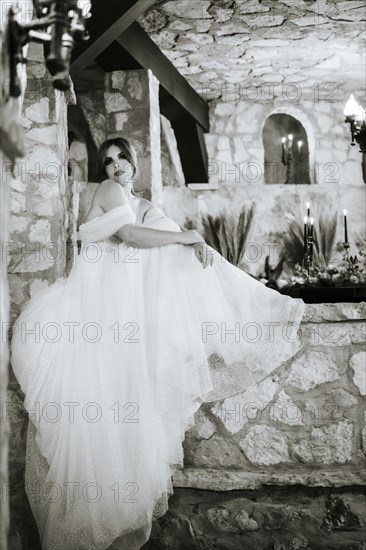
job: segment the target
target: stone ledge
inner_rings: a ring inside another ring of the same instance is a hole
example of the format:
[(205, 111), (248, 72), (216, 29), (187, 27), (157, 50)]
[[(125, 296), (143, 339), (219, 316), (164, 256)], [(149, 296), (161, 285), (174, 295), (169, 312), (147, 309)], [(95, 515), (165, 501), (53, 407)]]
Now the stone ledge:
[(359, 470), (346, 471), (342, 469), (330, 471), (325, 470), (296, 472), (292, 471), (285, 472), (271, 473), (238, 471), (228, 470), (188, 468), (182, 470), (176, 471), (173, 477), (173, 487), (190, 488), (218, 491), (243, 490), (257, 490), (264, 486), (280, 486), (301, 485), (309, 487), (336, 487), (359, 486), (365, 485), (366, 479), (366, 473), (360, 466)]
[(333, 321), (335, 322), (347, 320), (361, 320), (366, 319), (366, 302), (355, 303), (347, 302), (341, 302), (337, 303), (329, 303), (307, 304), (302, 322), (310, 322), (317, 323)]

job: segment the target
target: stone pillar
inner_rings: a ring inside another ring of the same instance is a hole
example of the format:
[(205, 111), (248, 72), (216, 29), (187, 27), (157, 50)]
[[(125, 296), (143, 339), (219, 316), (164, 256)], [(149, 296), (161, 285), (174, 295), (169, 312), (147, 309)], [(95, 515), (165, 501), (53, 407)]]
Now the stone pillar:
[[(1, 246), (0, 291), (1, 340), (0, 347), (0, 400), (1, 410), (0, 433), (0, 491), (1, 495), (0, 518), (0, 548), (4, 550), (8, 548), (18, 548), (20, 543), (20, 537), (9, 537), (10, 542), (8, 547), (8, 540), (10, 521), (9, 501), (11, 490), (8, 462), (10, 427), (9, 417), (11, 413), (12, 405), (7, 392), (9, 363), (9, 356), (8, 327), (10, 323), (10, 306), (9, 283), (7, 269), (8, 260), (6, 252), (10, 243), (10, 203), (11, 189), (17, 186), (17, 182), (13, 175), (17, 160), (24, 155), (24, 134), (20, 119), (22, 95), (18, 98), (9, 97), (10, 71), (10, 62), (7, 37), (8, 28), (7, 23), (8, 10), (11, 5), (1, 5), (0, 32), (0, 45), (1, 59), (0, 63), (2, 80), (0, 91), (0, 164), (1, 175), (0, 184), (0, 207), (1, 215), (0, 224)], [(33, 8), (31, 0), (26, 0), (22, 5), (17, 17), (20, 24), (28, 21), (31, 17)], [(25, 65), (18, 65), (18, 73), (23, 93), (25, 82)]]
[[(73, 95), (53, 90), (50, 76), (45, 69), (42, 45), (31, 43), (28, 50), (27, 79), (23, 100), (21, 122), (24, 129), (25, 156), (16, 161), (14, 168), (14, 178), (5, 182), (10, 194), (8, 205), (10, 212), (10, 235), (7, 253), (9, 286), (11, 302), (10, 323), (14, 323), (20, 312), (20, 308), (37, 292), (52, 283), (58, 278), (66, 274), (67, 240), (69, 221), (68, 209), (70, 201), (68, 182), (67, 102), (73, 100)], [(28, 416), (24, 411), (22, 401), (23, 396), (12, 370), (10, 368), (7, 401), (12, 406), (9, 414), (11, 435), (9, 447), (10, 525), (9, 544), (10, 548), (20, 548), (20, 536), (35, 548), (37, 536), (37, 530), (23, 487)]]
[[(11, 288), (16, 306), (22, 306), (22, 302), (43, 286), (48, 285), (64, 274), (66, 261), (66, 247), (68, 223), (68, 204), (69, 200), (68, 177), (67, 99), (64, 93), (53, 89), (51, 80), (45, 69), (42, 45), (32, 43), (29, 48), (27, 70), (27, 86), (24, 97), (22, 122), (25, 129), (26, 155), (17, 165), (16, 170), (18, 181), (13, 191), (11, 203), (12, 216), (11, 236), (14, 245), (9, 266)], [(16, 307), (14, 313), (18, 313)]]
[(161, 146), (160, 129), (159, 94), (159, 82), (150, 70), (141, 69), (128, 71), (116, 71), (106, 74), (106, 83), (105, 100), (108, 138), (115, 137), (123, 137), (129, 140), (136, 149), (140, 173), (138, 180), (134, 184), (134, 188), (139, 195), (151, 201), (158, 207), (162, 206)]

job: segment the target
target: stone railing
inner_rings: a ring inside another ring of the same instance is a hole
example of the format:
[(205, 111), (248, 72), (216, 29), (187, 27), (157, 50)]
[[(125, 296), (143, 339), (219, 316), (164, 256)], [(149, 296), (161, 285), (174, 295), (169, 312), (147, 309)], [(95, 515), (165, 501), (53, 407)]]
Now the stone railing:
[(195, 425), (185, 434), (185, 468), (177, 472), (173, 479), (175, 487), (195, 488), (223, 491), (238, 489), (256, 489), (263, 485), (294, 485), (338, 487), (363, 484), (366, 448), (366, 391), (365, 372), (366, 366), (365, 335), (366, 302), (356, 304), (348, 303), (308, 305), (301, 331), (303, 347), (298, 354), (262, 382), (226, 399), (203, 404), (195, 416)]

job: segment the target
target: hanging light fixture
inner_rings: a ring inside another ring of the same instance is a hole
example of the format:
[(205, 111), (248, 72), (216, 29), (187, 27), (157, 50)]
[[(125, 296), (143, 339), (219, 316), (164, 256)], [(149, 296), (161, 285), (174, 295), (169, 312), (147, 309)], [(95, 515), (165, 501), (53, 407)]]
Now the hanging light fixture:
[(355, 146), (355, 141), (357, 142), (360, 148), (360, 152), (366, 153), (366, 115), (365, 111), (362, 106), (358, 104), (353, 95), (351, 95), (344, 109), (345, 121), (349, 123), (352, 137), (351, 145)]
[(70, 80), (68, 75), (72, 50), (75, 44), (82, 40), (87, 40), (89, 36), (85, 26), (85, 20), (92, 15), (88, 12), (84, 14), (78, 0), (33, 0), (33, 5), (36, 17), (27, 23), (20, 23), (17, 16), (20, 10), (19, 3), (12, 5), (8, 11), (9, 30), (8, 37), (8, 46), (10, 57), (10, 86), (9, 95), (17, 98), (21, 92), (21, 88), (17, 71), (17, 65), (27, 61), (23, 56), (23, 46), (32, 41), (44, 44), (45, 65), (53, 78), (53, 88), (65, 91), (70, 88)]

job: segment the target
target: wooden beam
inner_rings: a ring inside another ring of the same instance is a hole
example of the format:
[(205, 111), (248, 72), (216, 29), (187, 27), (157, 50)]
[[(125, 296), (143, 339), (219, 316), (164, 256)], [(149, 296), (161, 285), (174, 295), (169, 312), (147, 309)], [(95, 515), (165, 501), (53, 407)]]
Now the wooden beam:
[(96, 57), (100, 54), (143, 13), (154, 4), (156, 0), (100, 0), (92, 2), (91, 16), (86, 23), (86, 27), (90, 34), (90, 39), (78, 45), (73, 52), (72, 57), (72, 62), (70, 68), (70, 75), (74, 80), (82, 70), (93, 63)]
[[(206, 133), (209, 131), (209, 111), (207, 103), (190, 85), (158, 47), (138, 23), (133, 23), (121, 34), (120, 34), (116, 40), (129, 55), (142, 67), (146, 69), (151, 69), (165, 91), (167, 95), (173, 97), (176, 102), (185, 112), (187, 116), (193, 117)], [(119, 61), (117, 57), (116, 62), (117, 66)], [(118, 70), (116, 66), (114, 70)]]
[[(142, 68), (151, 70), (160, 83), (160, 112), (169, 119), (174, 130), (185, 176), (187, 183), (208, 183), (208, 161), (203, 132), (209, 132), (209, 110), (207, 102), (198, 94), (142, 28), (134, 21), (144, 11), (153, 4), (156, 0), (142, 0), (138, 1), (128, 0), (108, 0), (107, 5), (98, 2), (93, 5), (92, 16), (88, 21), (93, 21), (88, 29), (92, 39), (76, 48), (70, 74), (76, 84), (82, 77), (81, 71), (97, 63), (107, 72)], [(111, 4), (115, 4), (115, 9), (111, 9)]]
[(191, 117), (184, 121), (172, 122), (172, 126), (175, 133), (178, 148), (186, 183), (208, 183), (208, 158), (202, 128)]

